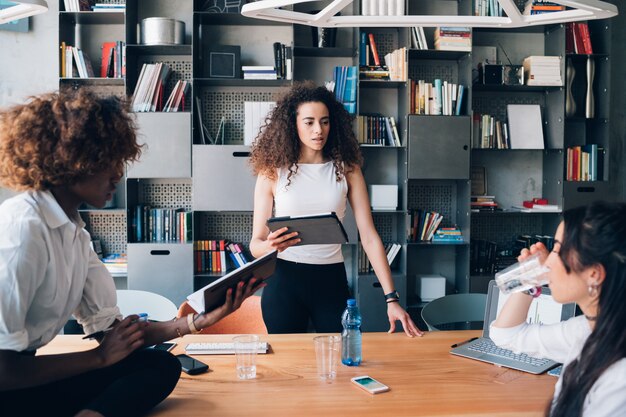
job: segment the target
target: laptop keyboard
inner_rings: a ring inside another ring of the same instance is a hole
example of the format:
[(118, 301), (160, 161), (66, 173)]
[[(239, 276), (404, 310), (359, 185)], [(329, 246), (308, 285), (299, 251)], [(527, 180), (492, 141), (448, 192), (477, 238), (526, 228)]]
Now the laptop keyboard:
[(516, 354), (509, 350), (497, 347), (491, 340), (485, 339), (480, 339), (468, 345), (467, 349), (482, 353), (493, 355), (531, 365), (537, 367), (543, 366), (550, 361), (549, 359), (532, 357), (525, 354)]
[[(185, 349), (187, 354), (235, 354), (235, 349), (233, 342), (212, 342), (204, 343), (190, 343), (186, 345)], [(257, 353), (263, 354), (267, 353), (269, 346), (268, 342), (259, 342)]]

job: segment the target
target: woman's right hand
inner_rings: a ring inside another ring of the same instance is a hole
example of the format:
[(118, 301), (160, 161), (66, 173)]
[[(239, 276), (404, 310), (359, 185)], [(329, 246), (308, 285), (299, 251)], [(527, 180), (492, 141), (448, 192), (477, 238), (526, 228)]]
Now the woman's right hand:
[(530, 246), (530, 249), (525, 248), (521, 250), (520, 254), (517, 259), (519, 261), (526, 259), (532, 255), (537, 254), (542, 265), (544, 263), (549, 254), (548, 250), (542, 242), (538, 242)]
[(269, 233), (266, 240), (270, 247), (270, 251), (275, 250), (281, 252), (290, 247), (300, 242), (301, 238), (297, 238), (298, 232), (294, 232), (288, 233), (288, 227), (283, 227), (273, 232)]
[(102, 360), (102, 366), (105, 367), (116, 363), (125, 358), (134, 351), (144, 345), (144, 328), (150, 324), (146, 321), (140, 321), (138, 315), (131, 315), (114, 325), (113, 329), (107, 332), (101, 342), (97, 349), (99, 355)]

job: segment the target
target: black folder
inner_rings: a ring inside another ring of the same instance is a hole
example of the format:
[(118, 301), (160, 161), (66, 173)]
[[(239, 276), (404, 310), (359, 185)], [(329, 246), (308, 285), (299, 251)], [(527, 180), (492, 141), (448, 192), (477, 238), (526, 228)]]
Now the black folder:
[(296, 245), (323, 244), (341, 244), (348, 243), (348, 236), (341, 222), (335, 212), (304, 216), (295, 216), (275, 217), (267, 220), (267, 225), (272, 232), (284, 227), (288, 227), (290, 232), (299, 232), (298, 237), (302, 240)]

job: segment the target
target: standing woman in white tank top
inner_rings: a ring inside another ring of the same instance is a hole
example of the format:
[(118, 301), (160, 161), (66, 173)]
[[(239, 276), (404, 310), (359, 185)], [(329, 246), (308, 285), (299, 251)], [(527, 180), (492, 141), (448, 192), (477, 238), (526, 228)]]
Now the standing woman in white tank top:
[(343, 220), (348, 199), (354, 213), (362, 244), (383, 289), (380, 302), (386, 302), (391, 332), (395, 331), (395, 323), (399, 320), (408, 336), (423, 335), (406, 311), (400, 306), (383, 245), (373, 223), (365, 181), (361, 170), (362, 158), (357, 140), (352, 130), (351, 116), (327, 89), (308, 83), (295, 84), (278, 102), (263, 131), (257, 138), (252, 148), (251, 165), (258, 176), (255, 190), (253, 232), (250, 248), (255, 258), (275, 249), (279, 251), (276, 271), (263, 291), (262, 302), (263, 316), (269, 333), (306, 333), (310, 321), (317, 332), (341, 332), (341, 314), (350, 296), (340, 244), (293, 246), (299, 242), (297, 233), (284, 228), (270, 233), (265, 221), (272, 216), (290, 216), (334, 212)]

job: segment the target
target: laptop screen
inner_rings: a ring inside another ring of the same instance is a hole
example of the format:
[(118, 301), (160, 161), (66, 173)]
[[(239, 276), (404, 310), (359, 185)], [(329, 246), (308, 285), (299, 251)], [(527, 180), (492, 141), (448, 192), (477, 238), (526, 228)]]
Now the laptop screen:
[[(543, 287), (541, 295), (533, 300), (529, 309), (526, 320), (530, 324), (555, 324), (573, 317), (575, 313), (575, 304), (560, 304), (554, 300), (548, 287)], [(483, 332), (483, 337), (489, 337), (489, 326), (494, 321), (504, 305), (510, 294), (503, 294), (492, 279), (489, 284), (489, 288), (485, 316)]]

